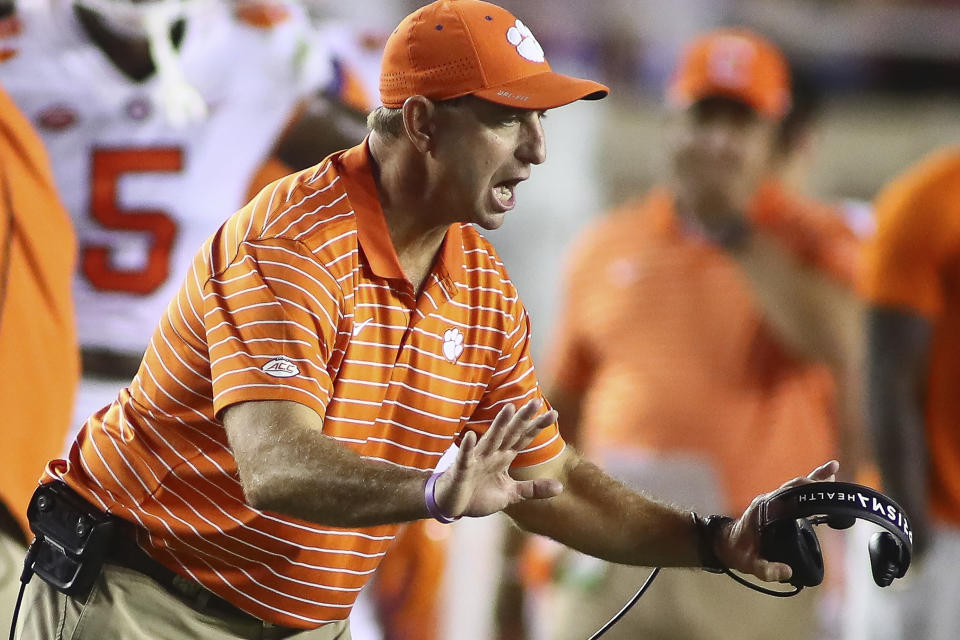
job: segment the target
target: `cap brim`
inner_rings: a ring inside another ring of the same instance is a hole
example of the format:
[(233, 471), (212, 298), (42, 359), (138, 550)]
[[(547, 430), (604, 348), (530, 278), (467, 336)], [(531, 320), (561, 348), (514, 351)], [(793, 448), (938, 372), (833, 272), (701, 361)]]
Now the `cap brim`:
[(761, 116), (775, 120), (780, 120), (789, 108), (789, 99), (784, 100), (776, 106), (764, 103), (759, 97), (747, 91), (707, 85), (701, 86), (689, 86), (678, 84), (669, 89), (667, 93), (667, 103), (674, 108), (686, 109), (698, 102), (712, 98), (724, 98), (741, 103), (754, 111)]
[(609, 93), (609, 88), (602, 84), (592, 81), (549, 71), (529, 76), (497, 86), (470, 92), (475, 96), (502, 105), (527, 109), (542, 110), (556, 108), (580, 100), (596, 100), (606, 97)]

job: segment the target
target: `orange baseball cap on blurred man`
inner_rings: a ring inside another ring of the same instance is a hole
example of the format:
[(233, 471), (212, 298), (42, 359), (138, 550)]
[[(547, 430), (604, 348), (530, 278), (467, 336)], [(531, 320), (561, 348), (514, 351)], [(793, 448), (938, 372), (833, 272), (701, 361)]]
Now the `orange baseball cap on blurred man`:
[(764, 116), (777, 120), (781, 119), (789, 110), (791, 102), (790, 71), (784, 56), (774, 44), (767, 39), (747, 29), (739, 28), (712, 31), (697, 38), (689, 45), (672, 77), (667, 94), (668, 102), (682, 108), (708, 97), (728, 97), (743, 102)]
[(538, 110), (558, 107), (582, 99), (601, 99), (610, 92), (603, 84), (553, 72), (545, 58), (543, 50), (527, 26), (507, 11), (495, 5), (478, 0), (436, 0), (406, 17), (388, 39), (381, 67), (380, 93), (383, 106), (398, 109), (408, 97), (419, 94), (436, 101), (471, 95), (506, 106)]

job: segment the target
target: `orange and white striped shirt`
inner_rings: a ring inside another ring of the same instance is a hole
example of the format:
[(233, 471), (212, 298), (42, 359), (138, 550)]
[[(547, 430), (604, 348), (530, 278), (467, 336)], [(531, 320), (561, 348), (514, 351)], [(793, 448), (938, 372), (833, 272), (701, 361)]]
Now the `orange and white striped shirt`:
[[(530, 356), (528, 317), (505, 270), (489, 243), (469, 225), (451, 225), (436, 265), (418, 298), (402, 273), (380, 206), (365, 143), (270, 185), (204, 244), (154, 335), (136, 378), (115, 402), (90, 418), (72, 447), (68, 459), (50, 463), (45, 479), (60, 477), (96, 505), (138, 525), (138, 542), (152, 557), (254, 615), (277, 624), (309, 629), (347, 617), (361, 587), (374, 571), (396, 531), (397, 525), (352, 529), (321, 526), (247, 506), (219, 413), (227, 406), (244, 401), (285, 400), (306, 404), (323, 418), (323, 432), (369, 459), (424, 470), (433, 469), (446, 449), (468, 429), (483, 433), (502, 406), (542, 396)], [(565, 446), (554, 425), (542, 432), (514, 462), (518, 467), (544, 462), (558, 456)]]

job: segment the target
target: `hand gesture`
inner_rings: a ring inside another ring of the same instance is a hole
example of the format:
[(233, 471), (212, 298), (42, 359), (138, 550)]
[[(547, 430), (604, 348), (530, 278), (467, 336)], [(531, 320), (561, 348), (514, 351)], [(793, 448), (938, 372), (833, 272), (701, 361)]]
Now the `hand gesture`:
[(542, 401), (534, 398), (518, 410), (508, 403), (498, 414), (487, 431), (478, 439), (476, 433), (469, 431), (463, 436), (457, 457), (453, 465), (437, 479), (434, 494), (440, 510), (449, 517), (467, 516), (478, 517), (495, 513), (522, 500), (548, 498), (559, 494), (563, 487), (558, 480), (546, 478), (523, 481), (514, 480), (509, 474), (509, 467), (518, 454), (545, 428), (556, 422), (558, 412), (551, 410), (536, 417)]
[[(741, 572), (752, 574), (766, 581), (786, 582), (792, 576), (792, 570), (787, 564), (765, 560), (760, 556), (759, 523), (759, 504), (769, 493), (756, 497), (738, 520), (724, 529), (716, 542), (716, 553), (719, 560), (726, 566)], [(832, 460), (814, 469), (808, 476), (795, 478), (783, 484), (778, 490), (810, 483), (824, 481), (834, 481), (839, 465), (837, 461)]]

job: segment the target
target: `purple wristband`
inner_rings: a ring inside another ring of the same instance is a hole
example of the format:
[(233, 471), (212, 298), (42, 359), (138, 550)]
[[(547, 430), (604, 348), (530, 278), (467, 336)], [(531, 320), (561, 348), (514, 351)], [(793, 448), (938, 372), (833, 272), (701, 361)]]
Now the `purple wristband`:
[(430, 476), (426, 482), (424, 490), (425, 503), (428, 511), (433, 518), (442, 523), (447, 524), (455, 522), (460, 516), (451, 518), (443, 514), (436, 501), (434, 493), (436, 481), (442, 472), (435, 472)]

